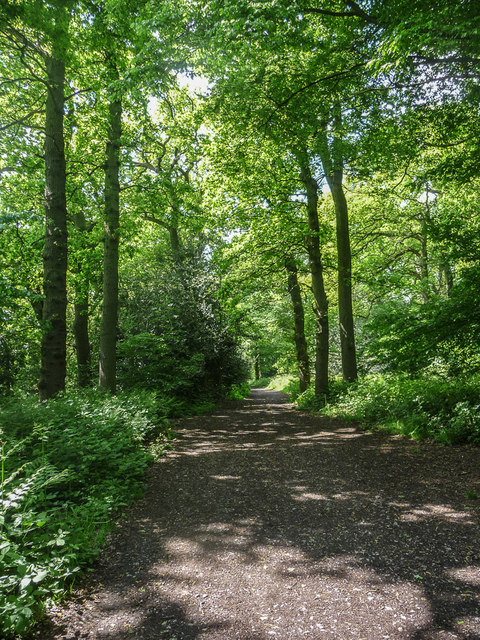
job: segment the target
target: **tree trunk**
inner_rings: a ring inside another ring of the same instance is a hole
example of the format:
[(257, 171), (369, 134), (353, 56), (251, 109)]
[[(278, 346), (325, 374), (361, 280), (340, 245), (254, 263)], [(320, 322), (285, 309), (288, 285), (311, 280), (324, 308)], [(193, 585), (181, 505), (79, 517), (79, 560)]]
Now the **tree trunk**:
[[(73, 332), (75, 340), (75, 344), (77, 365), (77, 384), (79, 388), (87, 387), (90, 384), (92, 375), (91, 364), (91, 349), (89, 335), (89, 282), (88, 275), (83, 275), (89, 271), (84, 268), (83, 261), (79, 260), (74, 269), (75, 279), (75, 288), (74, 311)], [(82, 248), (86, 245), (92, 247), (91, 243), (88, 243), (88, 234), (87, 223), (83, 211), (79, 209), (76, 213), (75, 218), (75, 226), (77, 234), (79, 234)]]
[(77, 385), (81, 388), (89, 386), (91, 377), (91, 353), (88, 326), (89, 312), (88, 293), (84, 292), (81, 288), (77, 288), (75, 295), (73, 328), (75, 340), (77, 364)]
[(255, 363), (254, 361), (255, 367), (255, 378), (256, 380), (260, 380), (261, 376), (260, 362), (260, 358), (257, 346), (255, 349)]
[(445, 294), (447, 298), (450, 298), (450, 293), (454, 283), (453, 274), (450, 266), (447, 260), (443, 260), (441, 267), (441, 272), (443, 273), (445, 280)]
[(306, 154), (297, 153), (300, 166), (300, 178), (306, 190), (307, 200), (308, 223), (310, 232), (308, 243), (309, 262), (312, 280), (312, 288), (315, 302), (316, 334), (315, 381), (315, 395), (320, 397), (328, 392), (329, 327), (328, 316), (328, 302), (324, 286), (322, 258), (320, 248), (318, 210), (318, 185), (312, 175)]
[(120, 141), (122, 130), (121, 122), (122, 114), (122, 104), (120, 100), (116, 100), (109, 103), (108, 137), (106, 148), (105, 177), (104, 247), (103, 299), (99, 351), (99, 386), (113, 393), (116, 393), (116, 355), (118, 312), (118, 302), (119, 212), (120, 183), (119, 178), (120, 156)]
[(421, 230), (420, 235), (419, 269), (420, 271), (420, 284), (422, 297), (425, 303), (429, 301), (431, 297), (430, 286), (429, 261), (428, 248), (428, 231), (427, 222), (425, 218), (421, 216), (420, 221)]
[(183, 254), (181, 242), (180, 237), (177, 226), (169, 226), (169, 235), (173, 260), (176, 265), (181, 265), (183, 262)]
[(342, 184), (342, 178), (334, 171), (330, 186), (335, 207), (336, 217), (336, 231), (338, 262), (338, 291), (339, 321), (341, 348), (342, 370), (343, 379), (349, 382), (354, 382), (358, 377), (357, 368), (353, 313), (351, 275), (351, 254), (349, 233), (348, 208)]
[(286, 259), (285, 264), (288, 274), (288, 288), (292, 303), (294, 318), (294, 336), (299, 375), (300, 392), (302, 393), (307, 389), (310, 384), (310, 367), (307, 344), (305, 336), (304, 317), (304, 311), (300, 288), (298, 281), (298, 271), (296, 263), (293, 259)]
[(335, 207), (336, 223), (336, 232), (338, 263), (338, 290), (339, 322), (343, 379), (350, 382), (357, 380), (358, 375), (357, 368), (353, 313), (351, 275), (351, 252), (349, 231), (348, 206), (343, 187), (343, 146), (341, 136), (341, 127), (342, 123), (340, 106), (336, 105), (334, 109), (334, 118), (335, 130), (333, 134), (332, 149), (329, 148), (326, 130), (322, 131), (322, 135), (320, 156)]
[(65, 67), (64, 62), (54, 57), (49, 57), (46, 62), (48, 87), (47, 91), (45, 125), (45, 209), (46, 231), (43, 258), (43, 290), (44, 294), (43, 313), (43, 331), (41, 345), (41, 366), (39, 382), (39, 393), (42, 400), (50, 398), (65, 388), (66, 366), (66, 310), (67, 304), (66, 281), (67, 259), (67, 213), (65, 187), (66, 175), (63, 122), (64, 116), (64, 97)]

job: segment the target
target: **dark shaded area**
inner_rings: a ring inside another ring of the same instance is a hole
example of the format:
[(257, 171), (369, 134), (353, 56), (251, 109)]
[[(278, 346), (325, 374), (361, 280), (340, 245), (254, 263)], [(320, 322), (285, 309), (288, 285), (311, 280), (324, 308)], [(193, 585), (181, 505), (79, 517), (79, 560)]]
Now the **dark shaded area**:
[(93, 638), (182, 640), (232, 638), (250, 640), (309, 638), (333, 638), (427, 640), (480, 638), (480, 563), (478, 501), (467, 499), (466, 491), (479, 490), (479, 449), (470, 448), (445, 448), (429, 443), (416, 443), (380, 433), (367, 434), (345, 425), (293, 411), (279, 393), (256, 390), (247, 401), (229, 404), (211, 415), (182, 422), (181, 437), (174, 452), (151, 469), (145, 496), (131, 508), (112, 537), (95, 570), (70, 603), (51, 612), (49, 622), (38, 633), (43, 638)]

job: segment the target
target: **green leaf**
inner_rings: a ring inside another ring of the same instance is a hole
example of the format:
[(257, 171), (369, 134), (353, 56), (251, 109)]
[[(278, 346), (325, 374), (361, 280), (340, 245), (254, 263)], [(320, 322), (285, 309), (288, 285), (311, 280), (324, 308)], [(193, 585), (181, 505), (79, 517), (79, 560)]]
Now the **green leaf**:
[(48, 575), (48, 571), (47, 570), (43, 570), (39, 572), (33, 577), (33, 581), (34, 583), (38, 583), (41, 581)]
[(29, 586), (32, 581), (32, 578), (29, 576), (27, 576), (23, 578), (20, 583), (20, 589), (27, 589), (25, 588)]

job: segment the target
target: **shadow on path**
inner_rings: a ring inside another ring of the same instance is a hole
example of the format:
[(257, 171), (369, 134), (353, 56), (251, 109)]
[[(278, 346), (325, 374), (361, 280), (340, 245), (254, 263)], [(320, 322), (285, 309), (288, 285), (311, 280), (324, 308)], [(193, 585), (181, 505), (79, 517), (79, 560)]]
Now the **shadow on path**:
[(49, 638), (176, 640), (219, 639), (253, 640), (310, 638), (335, 639), (471, 640), (480, 638), (480, 548), (479, 504), (466, 498), (465, 490), (479, 490), (479, 449), (445, 448), (429, 443), (420, 444), (383, 434), (370, 434), (322, 418), (293, 411), (280, 393), (256, 389), (247, 401), (229, 404), (211, 415), (184, 420), (175, 451), (151, 469), (145, 496), (128, 511), (83, 592), (64, 608), (52, 611)]

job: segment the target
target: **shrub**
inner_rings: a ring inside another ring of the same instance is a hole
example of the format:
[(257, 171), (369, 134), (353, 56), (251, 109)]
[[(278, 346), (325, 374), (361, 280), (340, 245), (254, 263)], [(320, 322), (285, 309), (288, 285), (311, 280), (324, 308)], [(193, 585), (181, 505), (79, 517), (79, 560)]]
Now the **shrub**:
[(158, 405), (153, 394), (130, 394), (115, 398), (97, 393), (66, 395), (42, 404), (29, 396), (5, 400), (0, 410), (1, 470), (0, 499), (0, 560), (3, 566), (3, 574), (0, 579), (0, 627), (3, 637), (23, 633), (46, 604), (62, 594), (68, 581), (96, 554), (114, 514), (140, 492), (144, 470), (152, 456), (142, 444), (162, 437), (166, 427), (163, 407)]
[(262, 377), (262, 378), (255, 380), (251, 381), (250, 384), (252, 388), (267, 388), (271, 382), (271, 378), (266, 377)]
[(350, 385), (342, 381), (333, 382), (326, 398), (315, 398), (313, 386), (297, 398), (298, 406), (303, 409), (321, 411), (327, 415), (358, 421), (366, 426), (383, 427), (393, 432), (420, 438), (428, 437), (445, 444), (456, 444), (464, 442), (480, 444), (480, 420), (479, 413), (480, 397), (478, 379), (474, 377), (467, 379), (448, 379), (424, 376), (415, 378), (399, 375), (370, 375)]
[(234, 385), (225, 393), (227, 399), (238, 400), (242, 400), (250, 395), (250, 385), (246, 382)]

